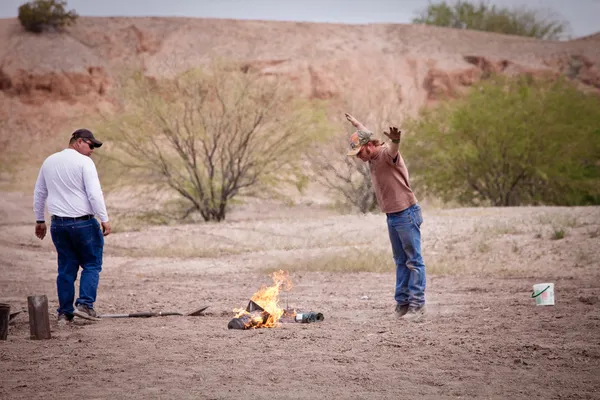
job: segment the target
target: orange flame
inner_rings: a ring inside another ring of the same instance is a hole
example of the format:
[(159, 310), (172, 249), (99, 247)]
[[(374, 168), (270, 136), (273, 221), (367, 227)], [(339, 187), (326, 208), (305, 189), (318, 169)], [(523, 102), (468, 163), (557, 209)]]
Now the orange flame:
[(278, 326), (278, 322), (284, 313), (284, 309), (279, 306), (279, 297), (280, 291), (289, 291), (293, 287), (287, 271), (280, 270), (271, 274), (274, 284), (271, 286), (263, 286), (252, 296), (251, 300), (261, 307), (269, 315), (265, 322), (264, 318), (265, 314), (255, 311), (251, 313), (244, 309), (233, 309), (236, 314), (235, 318), (242, 318), (246, 326), (250, 326), (253, 328), (258, 328), (263, 327), (270, 328)]

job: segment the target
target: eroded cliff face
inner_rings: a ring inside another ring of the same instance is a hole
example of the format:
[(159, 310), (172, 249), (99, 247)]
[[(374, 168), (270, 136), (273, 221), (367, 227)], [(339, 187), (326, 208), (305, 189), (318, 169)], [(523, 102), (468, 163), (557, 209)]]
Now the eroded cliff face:
[(421, 26), (380, 24), (374, 25), (352, 25), (172, 18), (81, 18), (76, 26), (64, 34), (51, 33), (40, 35), (24, 33), (16, 20), (0, 20), (1, 47), (0, 52), (0, 91), (9, 96), (18, 96), (25, 102), (36, 104), (45, 101), (85, 101), (107, 95), (115, 78), (129, 70), (140, 69), (155, 77), (168, 77), (192, 67), (203, 65), (215, 58), (239, 60), (243, 68), (279, 75), (297, 83), (303, 95), (321, 98), (332, 98), (343, 96), (350, 83), (359, 82), (376, 90), (387, 89), (402, 81), (412, 87), (406, 101), (427, 101), (460, 94), (464, 88), (495, 73), (520, 73), (563, 74), (599, 90), (600, 34), (569, 42), (549, 42), (511, 36)]
[(4, 141), (19, 128), (25, 136), (28, 130), (45, 130), (46, 138), (63, 137), (75, 128), (75, 122), (117, 103), (115, 85), (121, 75), (138, 69), (154, 78), (168, 78), (187, 69), (204, 65), (216, 58), (239, 61), (240, 68), (278, 76), (295, 84), (300, 96), (343, 102), (359, 93), (369, 93), (383, 103), (387, 100), (401, 102), (406, 113), (416, 113), (421, 107), (433, 104), (443, 98), (460, 96), (474, 83), (495, 73), (565, 75), (588, 89), (600, 92), (600, 34), (568, 42), (551, 42), (513, 36), (423, 26), (386, 24), (356, 25), (176, 18), (85, 18), (67, 32), (36, 35), (24, 32), (16, 19), (0, 19), (0, 119), (0, 135)]
[(7, 73), (0, 68), (0, 90), (9, 96), (17, 96), (24, 104), (38, 105), (48, 101), (64, 101), (70, 103), (84, 100), (88, 95), (95, 94), (101, 96), (105, 95), (111, 81), (102, 67), (89, 66), (85, 72), (67, 72), (51, 71), (34, 73), (23, 69), (19, 69), (11, 73)]

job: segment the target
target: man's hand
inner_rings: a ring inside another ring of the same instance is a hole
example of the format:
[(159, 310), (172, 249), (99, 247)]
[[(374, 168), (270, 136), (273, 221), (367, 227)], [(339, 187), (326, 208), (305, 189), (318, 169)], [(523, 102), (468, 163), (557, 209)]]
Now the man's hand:
[(367, 131), (367, 130), (358, 120), (348, 113), (345, 113), (345, 116), (348, 121), (352, 123), (353, 126), (359, 130)]
[(110, 222), (101, 222), (103, 234), (103, 236), (107, 236), (111, 233), (111, 229)]
[(358, 125), (358, 121), (351, 115), (349, 113), (345, 113), (345, 116), (348, 121), (352, 123), (352, 125), (356, 127)]
[(397, 129), (399, 128), (394, 127), (390, 127), (390, 131), (389, 133), (384, 131), (383, 134), (389, 138), (393, 141), (399, 141), (401, 137), (401, 131)]
[(47, 228), (45, 223), (36, 223), (35, 230), (35, 234), (41, 241), (44, 238), (47, 232)]

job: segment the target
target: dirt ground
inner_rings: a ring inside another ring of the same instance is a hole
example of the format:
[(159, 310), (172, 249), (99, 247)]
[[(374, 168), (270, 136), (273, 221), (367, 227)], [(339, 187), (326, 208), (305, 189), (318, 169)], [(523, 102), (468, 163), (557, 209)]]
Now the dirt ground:
[[(190, 311), (205, 304), (209, 307), (203, 316), (105, 320), (58, 325), (52, 311), (58, 306), (55, 291), (56, 255), (50, 237), (41, 242), (33, 236), (30, 194), (0, 193), (0, 302), (9, 302), (14, 309), (26, 308), (27, 295), (46, 294), (50, 300), (52, 340), (30, 341), (27, 313), (20, 314), (10, 326), (8, 340), (0, 343), (0, 399), (227, 399), (254, 398), (327, 399), (458, 398), (481, 399), (599, 399), (600, 389), (600, 207), (578, 208), (437, 209), (424, 204), (423, 251), (428, 270), (428, 316), (412, 324), (395, 318), (393, 296), (394, 273), (383, 215), (340, 215), (319, 206), (238, 208), (225, 223), (166, 226), (115, 233), (106, 238), (105, 257), (96, 309), (101, 313), (152, 311)], [(281, 296), (282, 305), (324, 313), (325, 321), (309, 324), (283, 324), (278, 328), (243, 331), (226, 329), (234, 308), (243, 307), (262, 284), (270, 285), (269, 271), (284, 266), (317, 264), (322, 257), (358, 253), (383, 254), (390, 268), (383, 272), (336, 272), (327, 269), (291, 268), (292, 290)], [(532, 283), (555, 282), (556, 306), (537, 307), (531, 297)]]

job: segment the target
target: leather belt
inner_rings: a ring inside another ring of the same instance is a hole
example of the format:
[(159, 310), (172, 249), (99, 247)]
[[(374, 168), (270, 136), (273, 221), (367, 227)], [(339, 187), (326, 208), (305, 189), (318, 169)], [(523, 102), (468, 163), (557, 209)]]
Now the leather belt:
[(94, 218), (94, 216), (92, 215), (88, 215), (77, 217), (64, 217), (53, 215), (52, 215), (51, 219), (53, 220), (66, 221), (73, 221), (90, 220)]

